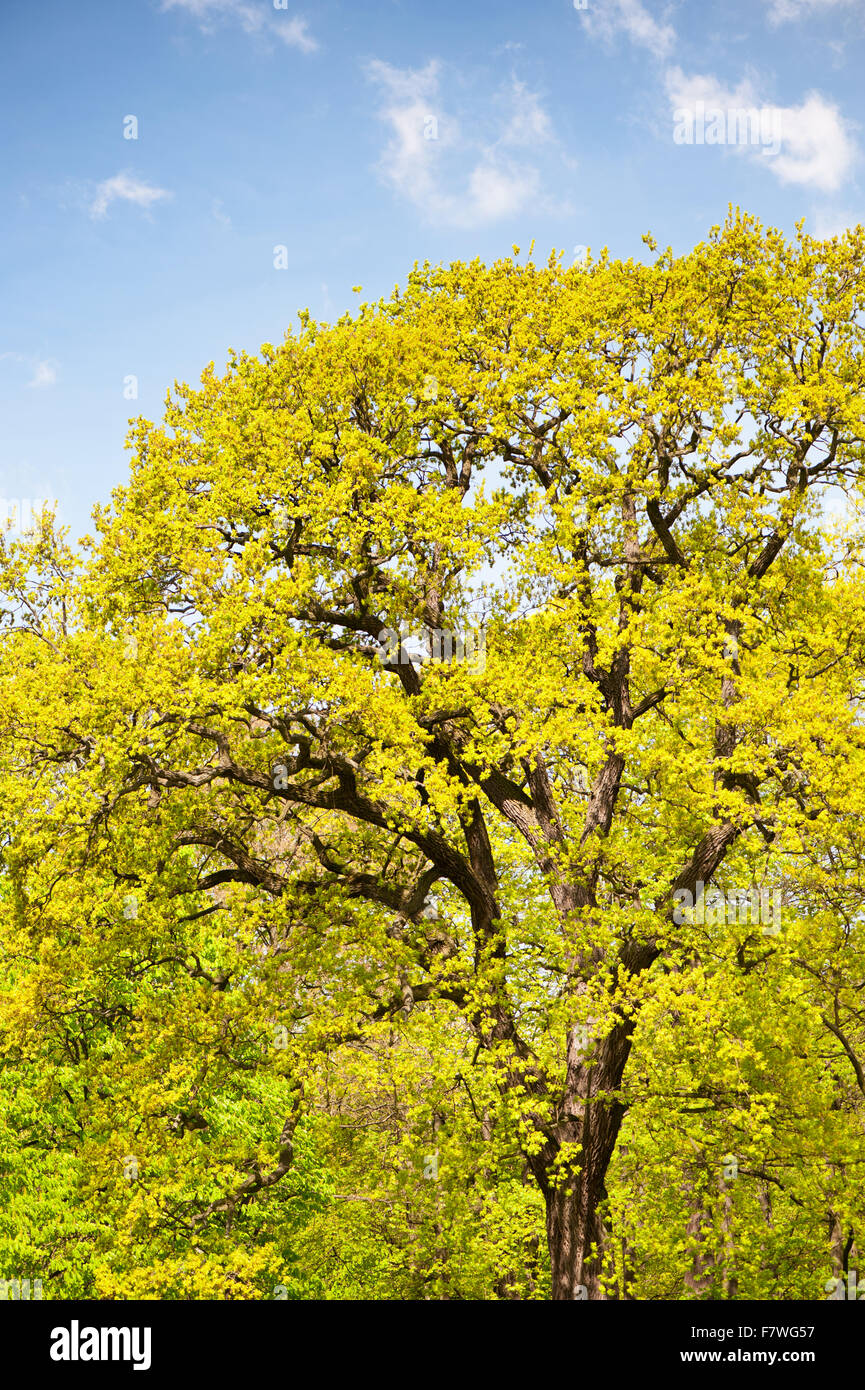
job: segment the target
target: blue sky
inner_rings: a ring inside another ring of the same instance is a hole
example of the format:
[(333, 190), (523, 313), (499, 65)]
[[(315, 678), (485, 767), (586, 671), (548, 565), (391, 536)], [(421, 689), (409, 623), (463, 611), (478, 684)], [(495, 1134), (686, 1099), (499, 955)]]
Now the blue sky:
[[(491, 259), (534, 241), (536, 259), (558, 247), (569, 260), (606, 246), (616, 255), (643, 256), (642, 233), (684, 251), (723, 218), (731, 202), (788, 231), (804, 216), (810, 231), (826, 236), (862, 219), (865, 0), (593, 0), (580, 9), (570, 0), (316, 0), (303, 8), (278, 0), (5, 0), (0, 9), (0, 103), (3, 125), (0, 356), (0, 501), (50, 496), (75, 536), (88, 528), (91, 507), (126, 477), (125, 435), (129, 416), (158, 417), (173, 380), (196, 380), (208, 361), (223, 367), (228, 347), (251, 350), (280, 339), (300, 307), (331, 320), (358, 301), (351, 287), (360, 283), (366, 300), (389, 292), (416, 260)], [(749, 144), (727, 112), (762, 111), (761, 135)]]

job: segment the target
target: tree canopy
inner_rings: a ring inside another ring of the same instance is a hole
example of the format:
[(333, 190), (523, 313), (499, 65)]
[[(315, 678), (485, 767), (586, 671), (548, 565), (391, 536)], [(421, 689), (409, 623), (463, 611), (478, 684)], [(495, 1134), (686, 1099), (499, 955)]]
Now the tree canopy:
[(738, 211), (685, 256), (648, 244), (649, 261), (600, 259), (568, 268), (559, 257), (417, 266), (391, 297), (325, 326), (303, 312), (296, 332), (170, 393), (163, 424), (133, 421), (131, 478), (95, 516), (97, 536), (74, 548), (52, 521), (2, 550), (2, 895), (0, 1248), (8, 1276), (42, 1276), (47, 1296), (299, 1298), (824, 1298), (862, 1249), (865, 1080), (863, 881), (865, 598), (860, 503), (865, 453), (865, 232), (788, 239)]

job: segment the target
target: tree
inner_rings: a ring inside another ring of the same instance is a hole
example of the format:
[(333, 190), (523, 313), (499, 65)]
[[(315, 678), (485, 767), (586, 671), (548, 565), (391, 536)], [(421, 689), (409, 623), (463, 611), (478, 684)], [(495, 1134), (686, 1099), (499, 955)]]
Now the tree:
[[(209, 1121), (186, 1102), (218, 1072), (250, 1071), (217, 1176), (201, 1167), (175, 1194), (190, 1232), (247, 1208), (298, 1173), (295, 1136), (316, 1107), (323, 1058), (429, 1023), (460, 1043), (447, 1085), (460, 1092), (459, 1123), (498, 1174), (507, 1151), (543, 1197), (553, 1299), (627, 1297), (627, 1267), (608, 1222), (639, 1246), (621, 1201), (643, 1181), (616, 1148), (627, 1113), (665, 1103), (672, 1127), (656, 1152), (671, 1196), (705, 1226), (719, 1217), (719, 1269), (738, 1218), (716, 1171), (729, 1143), (781, 1142), (776, 1105), (805, 1077), (813, 1091), (799, 1134), (832, 1104), (851, 1115), (864, 1093), (860, 1003), (863, 602), (856, 526), (830, 536), (821, 504), (861, 492), (865, 231), (820, 243), (799, 230), (792, 243), (738, 212), (687, 255), (580, 265), (513, 260), (415, 268), (405, 288), (328, 328), (301, 314), (300, 331), (169, 397), (164, 425), (134, 424), (131, 481), (97, 517), (100, 536), (80, 573), (51, 536), (7, 554), (8, 627), (4, 656), (9, 909), (22, 932), (18, 982), (34, 938), (69, 941), (88, 919), (87, 969), (105, 984), (99, 934), (117, 967), (103, 1008), (106, 1049), (138, 1047), (117, 1074), (144, 1095), (153, 1165)], [(735, 1092), (735, 1115), (697, 1121), (703, 1155), (678, 1170), (670, 1136), (699, 1096), (708, 1111)], [(279, 1080), (260, 1112), (253, 1049), (280, 1028)], [(675, 1057), (684, 1017), (691, 1040), (729, 1021), (729, 1055)], [(183, 1097), (148, 1091), (157, 1052), (164, 1077), (184, 1054)], [(661, 1030), (657, 1085), (643, 1073), (649, 1019)], [(168, 1030), (165, 970), (181, 964), (184, 984)], [(809, 1036), (801, 1067), (790, 1039), (791, 999)], [(701, 1265), (687, 1287), (736, 1294)], [(838, 1171), (837, 1134), (814, 1162)], [(750, 987), (773, 977), (783, 985), (770, 1003)], [(760, 1056), (760, 1017), (781, 1050)], [(761, 1158), (760, 1192), (777, 1177)]]

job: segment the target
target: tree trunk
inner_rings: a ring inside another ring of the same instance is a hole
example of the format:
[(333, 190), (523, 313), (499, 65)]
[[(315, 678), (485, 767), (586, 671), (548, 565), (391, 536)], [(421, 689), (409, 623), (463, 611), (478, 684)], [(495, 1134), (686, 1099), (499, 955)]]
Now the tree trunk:
[(570, 1180), (564, 1186), (548, 1190), (546, 1194), (546, 1226), (552, 1277), (552, 1299), (557, 1300), (604, 1300), (606, 1296), (601, 1287), (600, 1278), (604, 1239), (604, 1229), (597, 1212), (598, 1201), (593, 1201), (581, 1176)]
[[(606, 1097), (619, 1088), (630, 1048), (630, 1025), (621, 1024), (593, 1047), (582, 1045), (576, 1030), (569, 1033), (567, 1075), (561, 1120), (547, 1131), (549, 1141), (531, 1164), (545, 1198), (547, 1236), (551, 1266), (553, 1299), (604, 1301), (608, 1296), (601, 1286), (605, 1233), (600, 1210), (606, 1195), (605, 1179), (625, 1112), (621, 1102)], [(581, 1145), (581, 1150), (570, 1171), (553, 1167), (564, 1143)]]

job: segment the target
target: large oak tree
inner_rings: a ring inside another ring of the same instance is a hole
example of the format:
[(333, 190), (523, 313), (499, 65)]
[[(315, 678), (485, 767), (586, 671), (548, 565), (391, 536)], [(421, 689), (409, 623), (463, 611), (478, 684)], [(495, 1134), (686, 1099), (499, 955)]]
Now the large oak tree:
[[(293, 1171), (296, 1131), (319, 1059), (440, 1010), (471, 1041), (460, 1069), (482, 1147), (510, 1135), (544, 1203), (553, 1299), (613, 1297), (627, 1259), (611, 1236), (610, 1173), (626, 1174), (643, 1140), (613, 1159), (628, 1109), (653, 1093), (667, 1112), (732, 1114), (762, 1196), (785, 1178), (752, 1157), (767, 1134), (781, 1144), (781, 1111), (805, 1081), (818, 1108), (858, 1115), (865, 1092), (859, 930), (865, 790), (861, 707), (865, 610), (856, 524), (826, 530), (861, 493), (865, 439), (865, 232), (826, 242), (783, 236), (733, 214), (690, 254), (572, 266), (521, 260), (415, 268), (404, 289), (327, 327), (301, 314), (300, 330), (169, 398), (163, 424), (135, 423), (131, 480), (98, 519), (100, 538), (74, 575), (51, 537), (7, 553), (8, 629), (4, 650), (8, 868), (18, 921), (72, 931), (86, 897), (91, 950), (81, 970), (98, 977), (104, 933), (136, 957), (128, 978), (159, 981), (184, 923), (226, 917), (217, 959), (201, 959), (186, 935), (174, 954), (202, 994), (212, 1050), (239, 1059), (244, 1025), (276, 1030), (291, 1104), (276, 1126), (270, 1165), (229, 1145), (217, 1187), (188, 1218), (190, 1231), (260, 1200)], [(691, 1234), (711, 1219), (697, 1174), (706, 1152), (679, 1171), (669, 1142), (664, 1191), (691, 1197)], [(155, 1033), (147, 1007), (116, 997), (109, 1022), (146, 1061)], [(859, 1120), (814, 1160), (832, 1175), (865, 1157), (850, 1148)], [(658, 1028), (658, 1084), (628, 1063), (645, 1028)], [(696, 1038), (729, 1026), (736, 1043), (696, 1051), (688, 1085), (675, 1069)], [(826, 1210), (836, 1244), (855, 1237), (834, 1177)], [(436, 661), (392, 635), (441, 633)], [(722, 910), (682, 911), (705, 887), (724, 893)], [(704, 1258), (688, 1274), (692, 1294), (714, 1287)], [(784, 904), (781, 925), (754, 910), (762, 895)], [(192, 1105), (170, 1121), (182, 1133), (205, 1123)], [(768, 981), (762, 1053), (758, 980)], [(634, 1168), (631, 1191), (654, 1199)]]

